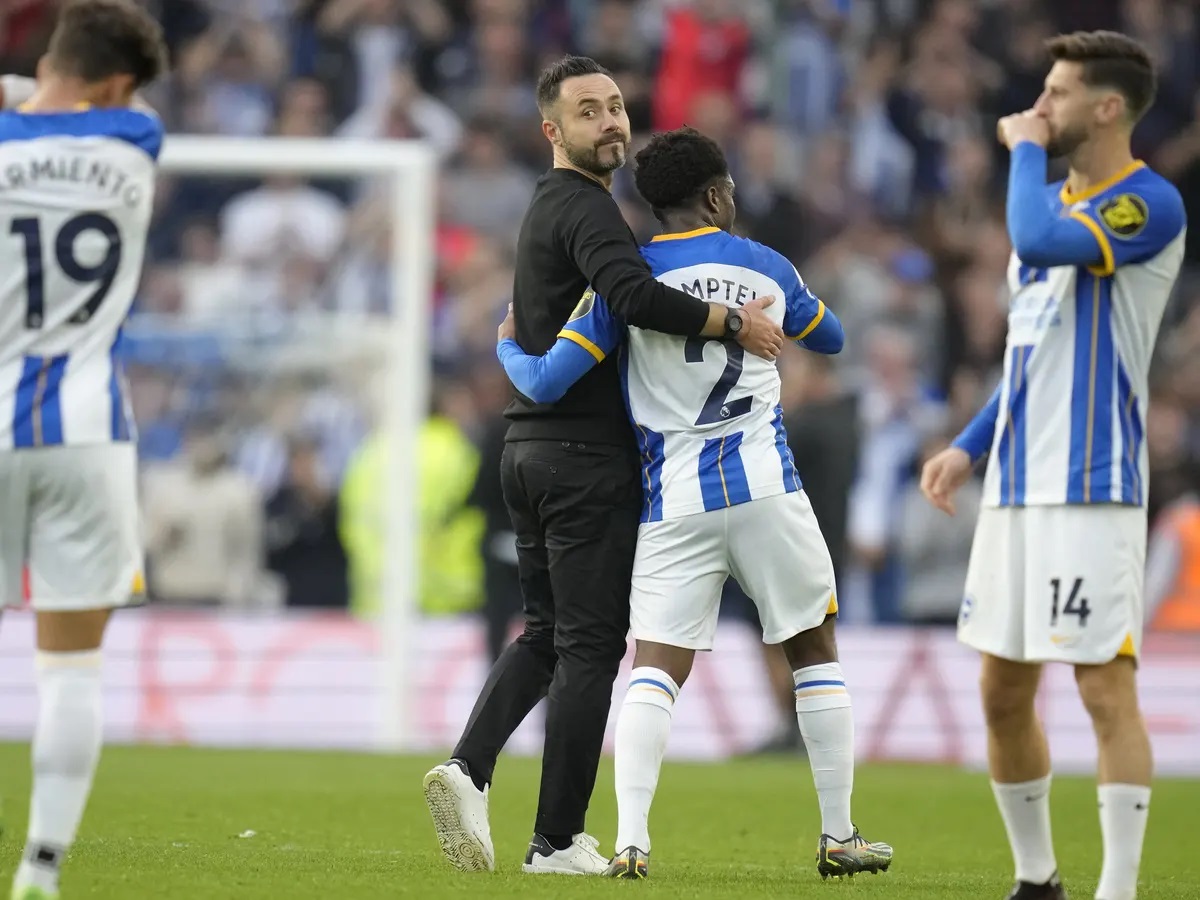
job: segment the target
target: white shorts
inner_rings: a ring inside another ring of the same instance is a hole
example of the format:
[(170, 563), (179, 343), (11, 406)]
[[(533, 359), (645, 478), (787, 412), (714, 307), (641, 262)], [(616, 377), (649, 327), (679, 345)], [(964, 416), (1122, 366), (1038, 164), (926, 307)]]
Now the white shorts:
[(0, 452), (0, 605), (21, 606), (24, 598), (24, 571), (28, 568), (30, 603), (37, 611), (70, 611), (124, 606), (143, 591), (143, 560), (138, 503), (136, 449), (131, 443), (51, 447)]
[(837, 609), (832, 561), (807, 496), (800, 491), (734, 505), (728, 508), (640, 525), (632, 579), (631, 630), (636, 639), (696, 650), (711, 650), (716, 630), (721, 592), (727, 577), (733, 575), (757, 607), (767, 644), (776, 644), (818, 626)]
[(1010, 660), (1027, 662), (1054, 661), (1081, 664), (1103, 664), (1120, 655), (1138, 657), (1142, 643), (1147, 518), (1145, 509), (1110, 505), (1065, 506), (982, 509), (974, 537), (958, 629), (959, 640), (979, 651)]

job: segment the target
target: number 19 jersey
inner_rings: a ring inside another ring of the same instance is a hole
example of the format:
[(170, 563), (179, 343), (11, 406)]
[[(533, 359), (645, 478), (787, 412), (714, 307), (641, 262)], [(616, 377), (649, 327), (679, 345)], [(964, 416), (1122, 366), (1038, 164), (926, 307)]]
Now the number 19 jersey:
[[(642, 522), (652, 522), (730, 507), (750, 501), (798, 491), (802, 488), (782, 423), (779, 374), (774, 363), (749, 354), (733, 341), (681, 337), (630, 327), (620, 362), (623, 389), (641, 455), (644, 502)], [(766, 311), (793, 340), (805, 336), (823, 318), (825, 309), (785, 258), (761, 244), (713, 228), (658, 236), (641, 250), (656, 279), (702, 300), (736, 307), (760, 296), (773, 295), (776, 300)], [(561, 334), (597, 353), (610, 344), (615, 321), (602, 300), (586, 297)]]
[(133, 109), (89, 109), (62, 113), (0, 112), (0, 451), (47, 446), (102, 444), (131, 440), (132, 422), (124, 381), (115, 352), (119, 335), (138, 288), (152, 209), (156, 163), (163, 139), (163, 127), (156, 117)]

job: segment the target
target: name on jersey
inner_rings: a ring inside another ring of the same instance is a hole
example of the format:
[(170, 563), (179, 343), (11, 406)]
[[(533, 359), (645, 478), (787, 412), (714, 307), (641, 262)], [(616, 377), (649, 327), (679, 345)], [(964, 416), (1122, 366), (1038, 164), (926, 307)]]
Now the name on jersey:
[(707, 301), (723, 301), (728, 304), (743, 305), (747, 302), (756, 298), (756, 292), (746, 285), (731, 280), (709, 277), (704, 279), (696, 278), (690, 284), (682, 283), (679, 289), (692, 296)]
[(145, 193), (144, 188), (126, 172), (109, 163), (72, 155), (38, 157), (25, 163), (10, 164), (0, 171), (0, 192), (34, 188), (41, 184), (56, 182), (77, 184), (93, 189), (110, 197), (118, 197), (128, 207), (137, 207), (142, 203)]

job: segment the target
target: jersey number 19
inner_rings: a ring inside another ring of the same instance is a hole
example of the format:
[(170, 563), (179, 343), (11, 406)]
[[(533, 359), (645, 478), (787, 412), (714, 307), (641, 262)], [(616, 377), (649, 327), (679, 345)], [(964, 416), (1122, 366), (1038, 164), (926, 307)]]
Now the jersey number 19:
[[(83, 324), (89, 321), (106, 297), (116, 277), (121, 259), (122, 245), (120, 233), (115, 223), (103, 214), (92, 212), (78, 215), (65, 222), (54, 237), (54, 257), (59, 267), (68, 278), (82, 285), (96, 285), (84, 304), (67, 320), (72, 324)], [(9, 233), (23, 239), (26, 265), (26, 303), (25, 324), (28, 329), (42, 329), (46, 314), (42, 223), (37, 217), (13, 219)], [(86, 231), (98, 231), (108, 242), (101, 262), (91, 265), (79, 261), (75, 249), (78, 238)]]

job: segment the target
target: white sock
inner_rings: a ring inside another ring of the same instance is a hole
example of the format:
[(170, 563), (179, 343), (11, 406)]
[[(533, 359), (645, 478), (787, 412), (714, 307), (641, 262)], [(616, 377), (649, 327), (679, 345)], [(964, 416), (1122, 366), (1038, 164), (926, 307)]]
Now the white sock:
[(1124, 784), (1101, 784), (1098, 790), (1103, 846), (1103, 862), (1100, 880), (1095, 896), (1099, 900), (1133, 900), (1136, 895), (1138, 876), (1150, 801), (1151, 789), (1145, 786)]
[(822, 817), (822, 832), (841, 842), (852, 836), (851, 803), (854, 774), (854, 729), (851, 702), (839, 662), (830, 662), (793, 671), (798, 722), (806, 747), (812, 771)]
[(992, 783), (993, 791), (1006, 828), (1014, 860), (1016, 879), (1040, 885), (1048, 882), (1057, 869), (1052, 840), (1049, 797), (1052, 777), (1048, 776), (1023, 783)]
[(616, 848), (617, 854), (630, 845), (649, 853), (648, 818), (671, 726), (671, 714), (680, 689), (665, 671), (651, 667), (638, 667), (632, 670), (629, 684), (616, 726), (614, 757), (615, 778), (618, 812)]
[(74, 840), (87, 801), (102, 742), (102, 687), (100, 650), (77, 652), (38, 652), (37, 659), (39, 714), (32, 747), (33, 787), (26, 850), (14, 880), (18, 887), (33, 886), (52, 892), (57, 890), (59, 869), (67, 851)]

